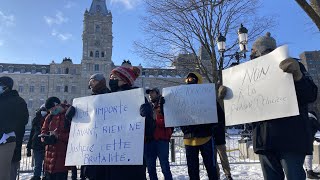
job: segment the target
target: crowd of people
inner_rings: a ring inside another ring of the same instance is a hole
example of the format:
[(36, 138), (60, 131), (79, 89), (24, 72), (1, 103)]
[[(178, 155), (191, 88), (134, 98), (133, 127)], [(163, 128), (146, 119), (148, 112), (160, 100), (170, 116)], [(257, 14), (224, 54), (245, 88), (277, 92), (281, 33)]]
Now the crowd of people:
[[(263, 173), (264, 179), (269, 180), (280, 180), (286, 178), (290, 180), (301, 180), (306, 178), (306, 172), (308, 178), (320, 178), (318, 174), (312, 170), (312, 150), (315, 132), (320, 129), (320, 125), (314, 112), (308, 113), (308, 104), (316, 101), (318, 89), (302, 64), (297, 59), (288, 58), (279, 63), (279, 68), (293, 75), (300, 115), (252, 123), (254, 153), (258, 154)], [(140, 108), (140, 115), (145, 118), (144, 152), (142, 165), (91, 165), (81, 166), (80, 178), (92, 180), (125, 180), (130, 179), (145, 180), (148, 170), (149, 180), (157, 180), (156, 160), (159, 159), (162, 172), (165, 180), (173, 180), (169, 162), (169, 145), (173, 129), (165, 126), (165, 116), (163, 107), (165, 103), (165, 99), (158, 88), (146, 89), (146, 93), (149, 97)], [(31, 121), (32, 127), (27, 147), (27, 156), (33, 156), (35, 163), (32, 180), (38, 180), (42, 179), (49, 180), (66, 180), (68, 176), (68, 170), (73, 170), (73, 179), (77, 179), (77, 167), (65, 167), (65, 162), (71, 122), (76, 110), (73, 106), (55, 97), (49, 97), (44, 104), (36, 112), (35, 118)], [(199, 180), (199, 153), (201, 154), (208, 178), (212, 180), (220, 180), (220, 170), (217, 161), (218, 154), (227, 180), (233, 180), (226, 152), (225, 127), (225, 116), (222, 104), (218, 101), (223, 100), (228, 90), (226, 86), (220, 85), (217, 93), (217, 107), (218, 123), (193, 125), (180, 127), (183, 133), (184, 144), (186, 155), (188, 174), (191, 180)], [(4, 75), (0, 80), (0, 180), (11, 180), (16, 179), (18, 169), (20, 164), (22, 141), (29, 116), (26, 102), (20, 97), (17, 91), (13, 89), (13, 79)], [(108, 80), (109, 89), (106, 78), (101, 74), (95, 74), (91, 76), (88, 83), (92, 95), (97, 95), (131, 90), (137, 88), (133, 85), (140, 73), (139, 68), (132, 66), (128, 62), (112, 70)], [(250, 58), (254, 59), (269, 53), (276, 49), (276, 41), (268, 34), (257, 39), (253, 45)], [(185, 79), (185, 84), (201, 84), (203, 80), (201, 75), (196, 72), (190, 72)], [(305, 161), (306, 171), (303, 166)]]

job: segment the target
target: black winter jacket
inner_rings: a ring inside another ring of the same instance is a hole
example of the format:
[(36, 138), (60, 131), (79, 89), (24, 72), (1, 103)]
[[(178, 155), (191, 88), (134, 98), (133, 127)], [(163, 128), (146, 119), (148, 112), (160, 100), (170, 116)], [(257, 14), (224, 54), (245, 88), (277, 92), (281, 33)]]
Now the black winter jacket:
[(261, 122), (253, 123), (254, 127), (253, 132), (253, 140), (254, 152), (258, 154), (263, 154), (267, 152), (294, 152), (307, 154), (311, 154), (313, 150), (310, 145), (312, 137), (312, 133), (308, 130), (310, 125), (310, 121), (308, 118), (308, 104), (315, 101), (317, 97), (317, 93), (318, 89), (306, 71), (303, 65), (299, 62), (301, 71), (303, 75), (302, 79), (294, 82), (298, 103), (300, 115), (296, 116), (288, 117), (265, 121)]
[[(204, 124), (196, 125), (182, 126), (181, 129), (183, 131), (184, 135), (184, 139), (197, 138), (212, 136), (213, 136), (214, 127), (216, 126), (216, 125), (212, 123), (210, 124)], [(217, 109), (218, 119), (220, 119), (224, 121), (225, 117), (224, 112), (221, 107), (219, 103), (217, 101)]]
[(214, 126), (213, 135), (214, 141), (216, 145), (222, 145), (226, 144), (225, 137), (225, 114), (218, 102), (217, 104), (218, 118), (218, 123)]
[(41, 129), (45, 119), (45, 117), (42, 117), (41, 112), (42, 111), (37, 111), (36, 116), (33, 120), (32, 122), (32, 126), (29, 138), (27, 145), (27, 149), (31, 149), (39, 151), (43, 151), (45, 150), (45, 146), (43, 142), (41, 142), (41, 138), (39, 137), (38, 137), (41, 133)]
[(2, 137), (4, 133), (8, 133), (14, 131), (16, 135), (16, 146), (13, 157), (12, 162), (16, 162), (21, 160), (21, 150), (23, 138), (25, 131), (25, 126), (28, 122), (29, 116), (27, 105), (23, 98), (21, 98), (16, 90), (9, 90), (11, 91), (7, 91), (0, 95), (0, 138)]

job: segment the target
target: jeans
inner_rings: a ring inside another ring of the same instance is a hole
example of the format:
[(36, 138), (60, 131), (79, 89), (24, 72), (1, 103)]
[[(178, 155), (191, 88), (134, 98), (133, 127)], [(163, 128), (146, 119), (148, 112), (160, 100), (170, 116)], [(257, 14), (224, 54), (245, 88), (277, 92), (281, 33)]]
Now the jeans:
[(145, 150), (144, 155), (146, 162), (150, 180), (156, 180), (158, 179), (156, 169), (156, 160), (158, 156), (160, 163), (163, 175), (164, 175), (165, 179), (166, 180), (172, 180), (172, 176), (168, 159), (169, 157), (169, 141), (160, 140), (156, 141), (157, 140), (153, 140), (145, 144)]
[(306, 179), (306, 175), (303, 166), (305, 155), (304, 153), (284, 152), (267, 152), (266, 154), (260, 155), (259, 154), (260, 163), (262, 168), (263, 174), (265, 180), (284, 180), (284, 179), (286, 175), (287, 180), (304, 180)]
[(217, 172), (216, 169), (216, 161), (214, 155), (214, 142), (212, 138), (208, 141), (208, 142), (202, 145), (197, 146), (193, 146), (185, 145), (186, 153), (187, 160), (188, 172), (190, 179), (191, 180), (200, 180), (199, 169), (199, 152), (200, 150), (203, 160), (203, 162), (205, 166), (208, 176), (209, 180), (217, 180), (218, 178)]
[(34, 176), (36, 177), (40, 177), (43, 169), (43, 163), (44, 159), (45, 151), (41, 150), (33, 150), (33, 154), (35, 162), (34, 171)]

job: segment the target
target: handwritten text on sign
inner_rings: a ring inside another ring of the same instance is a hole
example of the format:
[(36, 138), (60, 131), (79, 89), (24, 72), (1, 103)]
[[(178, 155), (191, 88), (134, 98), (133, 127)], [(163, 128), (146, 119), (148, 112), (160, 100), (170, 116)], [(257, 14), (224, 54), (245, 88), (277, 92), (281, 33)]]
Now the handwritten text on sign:
[(165, 126), (168, 127), (184, 126), (189, 125), (216, 123), (217, 121), (216, 99), (215, 88), (215, 84), (195, 84), (191, 85), (184, 85), (172, 87), (164, 88), (163, 91), (163, 95), (165, 99), (164, 109), (165, 117)]
[(144, 103), (144, 99), (143, 88), (128, 91), (78, 98), (74, 99), (73, 105), (76, 109), (76, 114), (72, 121), (66, 159), (66, 166), (77, 165), (137, 165), (143, 163), (144, 123), (144, 119), (140, 116), (139, 111), (140, 105)]
[(298, 115), (299, 113), (293, 79), (291, 74), (285, 73), (279, 68), (279, 64), (288, 57), (288, 51), (287, 46), (281, 46), (272, 52), (266, 55), (234, 67), (223, 70), (223, 85), (227, 87), (228, 89), (224, 102), (226, 118), (226, 125), (232, 125), (248, 123), (284, 117)]

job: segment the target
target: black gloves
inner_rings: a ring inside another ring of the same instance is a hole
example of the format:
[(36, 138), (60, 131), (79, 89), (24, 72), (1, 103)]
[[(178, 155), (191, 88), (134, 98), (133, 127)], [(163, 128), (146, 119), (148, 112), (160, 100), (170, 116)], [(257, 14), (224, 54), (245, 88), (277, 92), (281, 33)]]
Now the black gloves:
[(27, 157), (31, 157), (31, 149), (27, 149)]
[(161, 96), (159, 100), (159, 104), (161, 105), (165, 104), (165, 100), (164, 97)]
[(164, 97), (161, 96), (159, 100), (160, 110), (162, 114), (163, 116), (164, 114), (163, 105), (165, 104), (165, 100)]
[(56, 143), (57, 141), (57, 139), (55, 135), (51, 135), (49, 136), (44, 136), (44, 144), (47, 145), (52, 145)]
[(72, 106), (70, 106), (67, 110), (65, 116), (67, 120), (71, 121), (74, 116), (76, 112), (76, 109)]
[(146, 104), (142, 104), (140, 107), (140, 115), (143, 117), (151, 116), (152, 118), (151, 114), (152, 116), (152, 110), (153, 112), (152, 107), (149, 103), (144, 103)]

